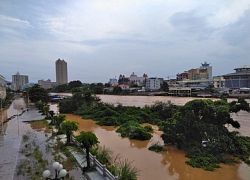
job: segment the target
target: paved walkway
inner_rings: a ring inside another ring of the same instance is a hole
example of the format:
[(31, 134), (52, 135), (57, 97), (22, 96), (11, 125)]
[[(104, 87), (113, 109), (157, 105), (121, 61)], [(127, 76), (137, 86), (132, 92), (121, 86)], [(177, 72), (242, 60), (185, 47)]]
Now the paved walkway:
[[(81, 168), (87, 167), (86, 154), (82, 153), (84, 152), (79, 152), (74, 149), (75, 148), (69, 147), (68, 148), (73, 156), (74, 156), (78, 164)], [(85, 178), (92, 180), (109, 180), (109, 178), (105, 177), (100, 173), (103, 173), (97, 170), (96, 170), (94, 171), (93, 171), (85, 173)], [(65, 143), (66, 141), (66, 136), (64, 135), (60, 135), (58, 136), (62, 139), (60, 140)]]
[(22, 136), (25, 132), (20, 131), (24, 128), (19, 128), (23, 125), (22, 121), (40, 120), (44, 118), (37, 110), (33, 110), (35, 111), (26, 112), (22, 115), (17, 117), (15, 117), (9, 121), (4, 135), (1, 132), (0, 137), (0, 179), (12, 180), (14, 177), (15, 170), (17, 163), (18, 157), (18, 153), (22, 140)]
[[(13, 180), (18, 158), (18, 151), (19, 151), (22, 140), (22, 135), (26, 133), (27, 132), (21, 132), (23, 128), (19, 128), (24, 124), (21, 122), (28, 121), (39, 120), (44, 119), (45, 116), (43, 116), (36, 110), (31, 110), (29, 111), (25, 111), (21, 116), (15, 117), (11, 120), (8, 123), (7, 128), (4, 136), (1, 132), (0, 137), (0, 179), (9, 180)], [(86, 174), (87, 175), (87, 179), (96, 180), (107, 180), (107, 178), (103, 177), (100, 173), (99, 171), (94, 171)], [(75, 151), (71, 150), (72, 153), (75, 157), (78, 163), (82, 167), (87, 166), (81, 162), (86, 162), (85, 157), (83, 154), (77, 153)]]
[[(86, 167), (87, 165), (86, 161), (85, 154), (84, 154), (81, 152), (77, 152), (75, 151), (71, 148), (69, 148), (71, 153), (75, 158), (81, 168)], [(101, 175), (101, 172), (100, 172), (96, 170), (96, 171), (89, 172), (85, 173), (85, 177), (86, 175), (87, 179), (96, 180), (107, 180), (109, 179)]]

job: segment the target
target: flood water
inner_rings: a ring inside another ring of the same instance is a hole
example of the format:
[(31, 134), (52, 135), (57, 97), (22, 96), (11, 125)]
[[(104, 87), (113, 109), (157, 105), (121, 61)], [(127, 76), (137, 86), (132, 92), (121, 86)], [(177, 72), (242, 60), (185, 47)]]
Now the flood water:
[[(169, 146), (166, 152), (157, 153), (148, 150), (148, 148), (152, 143), (159, 142), (163, 144), (161, 137), (160, 139), (161, 132), (157, 130), (157, 126), (153, 126), (154, 130), (153, 138), (147, 141), (130, 140), (127, 138), (122, 138), (119, 134), (115, 132), (116, 128), (114, 127), (102, 126), (96, 125), (94, 121), (90, 120), (84, 120), (78, 116), (67, 114), (67, 120), (70, 120), (78, 122), (80, 127), (78, 133), (81, 131), (93, 131), (96, 135), (101, 145), (111, 149), (114, 153), (114, 155), (120, 154), (122, 159), (127, 159), (133, 163), (131, 164), (140, 170), (139, 180), (153, 180), (151, 179), (160, 180), (201, 180), (199, 179), (206, 180), (250, 180), (250, 167), (244, 163), (233, 165), (221, 165), (222, 168), (219, 169), (214, 172), (205, 171), (201, 169), (193, 168), (185, 164), (186, 158), (184, 152), (173, 147)], [(159, 96), (125, 96), (99, 95), (99, 96), (103, 102), (114, 104), (120, 103), (125, 106), (141, 106), (150, 105), (157, 101), (168, 102), (169, 100), (176, 105), (183, 105), (194, 98), (187, 98)], [(239, 121), (242, 126), (239, 131), (244, 135), (250, 136), (250, 114), (245, 112), (241, 112), (232, 116)], [(231, 130), (234, 130), (230, 127)]]

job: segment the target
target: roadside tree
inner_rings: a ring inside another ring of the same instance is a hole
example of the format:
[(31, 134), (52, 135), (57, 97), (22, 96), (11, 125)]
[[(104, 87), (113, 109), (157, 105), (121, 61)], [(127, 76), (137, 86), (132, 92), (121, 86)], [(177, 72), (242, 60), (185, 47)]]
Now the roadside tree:
[(95, 145), (99, 143), (98, 139), (94, 133), (89, 131), (90, 132), (86, 132), (82, 131), (77, 137), (76, 135), (76, 139), (86, 150), (86, 155), (87, 165), (87, 169), (91, 168), (90, 167), (90, 158), (89, 156), (90, 148)]
[(73, 121), (64, 121), (66, 122), (62, 122), (60, 126), (61, 126), (61, 131), (65, 133), (67, 138), (67, 143), (68, 145), (71, 141), (71, 136), (73, 133), (73, 131), (77, 131), (79, 127), (77, 122)]

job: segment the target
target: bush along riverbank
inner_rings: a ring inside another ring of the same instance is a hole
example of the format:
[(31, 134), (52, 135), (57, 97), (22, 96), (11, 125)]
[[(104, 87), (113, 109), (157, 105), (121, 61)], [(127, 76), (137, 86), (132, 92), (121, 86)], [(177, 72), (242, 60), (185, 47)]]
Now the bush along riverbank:
[[(158, 125), (163, 132), (162, 138), (165, 144), (175, 145), (186, 152), (186, 156), (191, 159), (186, 163), (192, 166), (211, 171), (219, 167), (219, 163), (237, 163), (239, 159), (249, 164), (250, 150), (250, 137), (241, 136), (237, 131), (230, 132), (225, 126), (230, 125), (237, 129), (240, 128), (240, 124), (236, 121), (232, 119), (231, 114), (241, 111), (250, 111), (249, 104), (241, 96), (237, 101), (227, 102), (226, 98), (215, 101), (208, 99), (198, 99), (190, 101), (183, 106), (177, 106), (170, 103), (156, 102), (154, 105), (142, 107), (132, 107), (122, 106), (122, 104), (114, 105), (105, 103), (81, 99), (81, 102), (78, 101), (78, 107), (69, 112), (80, 115), (85, 119), (93, 119), (100, 125), (119, 126), (117, 131), (123, 136), (144, 140), (147, 136), (145, 132), (150, 133), (141, 129), (137, 124), (148, 123)], [(68, 112), (70, 107), (64, 102), (59, 103), (61, 113)], [(66, 100), (73, 104), (76, 99), (73, 94), (72, 99)], [(135, 136), (130, 132), (135, 132), (135, 130), (139, 130)]]

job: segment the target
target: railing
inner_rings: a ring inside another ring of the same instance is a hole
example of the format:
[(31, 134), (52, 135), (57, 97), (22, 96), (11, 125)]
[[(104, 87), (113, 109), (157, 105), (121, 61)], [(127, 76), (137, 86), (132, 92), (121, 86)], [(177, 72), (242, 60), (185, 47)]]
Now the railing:
[[(106, 167), (106, 165), (101, 164), (96, 158), (96, 156), (93, 156), (90, 152), (89, 154), (90, 160), (91, 160), (94, 166), (94, 167), (98, 168), (104, 177), (106, 177), (111, 180), (116, 180), (120, 179), (118, 177), (113, 175)], [(72, 137), (72, 140), (83, 152), (84, 153), (86, 154), (86, 150), (83, 148), (81, 148), (81, 146), (79, 142), (74, 139), (76, 138)]]

